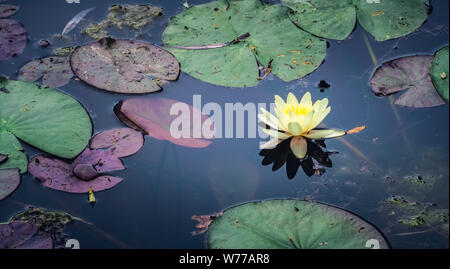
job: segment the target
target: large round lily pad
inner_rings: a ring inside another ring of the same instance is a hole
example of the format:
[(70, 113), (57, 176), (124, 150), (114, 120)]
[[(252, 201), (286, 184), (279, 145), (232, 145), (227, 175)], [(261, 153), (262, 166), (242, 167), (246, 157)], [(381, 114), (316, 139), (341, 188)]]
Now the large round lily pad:
[(19, 169), (15, 168), (10, 168), (12, 169), (0, 169), (0, 201), (4, 199), (9, 196), (12, 192), (14, 192), (19, 185), (20, 183), (21, 178), (20, 176)]
[(449, 77), (448, 79), (449, 73), (449, 47), (447, 46), (436, 52), (434, 60), (432, 66), (430, 75), (434, 86), (441, 97), (449, 104)]
[(96, 42), (83, 46), (79, 47), (72, 53), (71, 60), (72, 70), (77, 76), (88, 84), (101, 89), (114, 92), (131, 94), (155, 92), (161, 90), (161, 86), (169, 81), (177, 79), (179, 74), (179, 65), (174, 56), (165, 50), (153, 45), (140, 41), (120, 40), (116, 40), (109, 38), (105, 38)]
[(222, 215), (217, 217), (209, 227), (207, 243), (209, 248), (220, 249), (365, 249), (367, 243), (377, 242), (382, 249), (389, 248), (389, 244), (380, 232), (373, 226), (354, 214), (339, 208), (321, 203), (288, 199), (286, 200), (273, 200), (258, 202), (251, 202), (225, 210)]
[(19, 71), (19, 80), (23, 81), (34, 82), (41, 78), (42, 78), (42, 84), (51, 87), (55, 88), (63, 86), (69, 83), (71, 79), (74, 75), (71, 68), (68, 57), (54, 57), (40, 58), (35, 60), (28, 63), (22, 67)]
[[(189, 105), (179, 101), (165, 98), (145, 99), (131, 98), (117, 104), (114, 110), (119, 119), (130, 127), (134, 128), (159, 140), (166, 140), (178, 145), (194, 148), (203, 148), (210, 145), (212, 141), (203, 138), (213, 138), (214, 134), (212, 130), (212, 137), (206, 137), (202, 131), (204, 126), (209, 126), (211, 130), (215, 127), (211, 119), (204, 115), (197, 109)], [(180, 137), (174, 136), (170, 130), (173, 123), (177, 118), (184, 131), (180, 129)], [(179, 114), (177, 107), (182, 110), (181, 114), (171, 115), (172, 108)], [(199, 130), (199, 133), (195, 132), (195, 129)], [(199, 125), (199, 128), (194, 127)], [(203, 129), (209, 129), (206, 127)]]
[(375, 71), (371, 79), (371, 88), (377, 95), (384, 96), (392, 94), (401, 91), (406, 90), (394, 103), (398, 105), (416, 108), (432, 107), (446, 104), (439, 95), (433, 85), (429, 74), (433, 60), (433, 56), (425, 55), (409, 56), (393, 60), (385, 63)]
[(348, 37), (353, 30), (357, 19), (363, 28), (371, 34), (378, 41), (382, 41), (407, 35), (413, 32), (424, 23), (428, 16), (426, 7), (430, 5), (428, 0), (385, 0), (379, 1), (357, 0), (313, 0), (309, 1), (297, 0), (282, 0), (282, 3), (296, 12), (290, 14), (290, 18), (303, 29), (317, 36), (332, 39), (342, 40)]
[(27, 42), (27, 37), (25, 31), (20, 23), (14, 20), (8, 19), (0, 19), (0, 61), (8, 59), (22, 53), (26, 46)]
[[(172, 18), (163, 35), (163, 40), (166, 48), (174, 54), (181, 65), (183, 71), (196, 78), (214, 84), (232, 87), (250, 87), (258, 84), (259, 73), (258, 62), (266, 68), (270, 65), (272, 73), (285, 81), (291, 81), (302, 77), (314, 71), (324, 60), (326, 53), (326, 42), (296, 27), (288, 18), (288, 9), (279, 5), (272, 5), (264, 4), (258, 0), (221, 0), (191, 7)], [(176, 47), (187, 47), (213, 45), (230, 42), (229, 45), (218, 48), (196, 50), (192, 49), (181, 49)], [(250, 34), (246, 39), (239, 42), (231, 42), (246, 33)]]
[(87, 145), (92, 133), (92, 125), (89, 115), (81, 104), (71, 97), (57, 90), (27, 82), (9, 80), (3, 77), (0, 80), (0, 88), (3, 89), (0, 93), (0, 134), (6, 132), (14, 135), (21, 140), (51, 154), (64, 158), (73, 158), (79, 154)]

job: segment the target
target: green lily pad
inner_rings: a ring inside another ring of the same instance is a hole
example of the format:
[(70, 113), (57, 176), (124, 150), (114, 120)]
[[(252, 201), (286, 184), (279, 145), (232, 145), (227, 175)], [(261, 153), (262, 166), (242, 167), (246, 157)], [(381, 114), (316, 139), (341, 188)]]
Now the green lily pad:
[[(7, 159), (0, 163), (0, 169), (17, 168), (23, 173), (27, 172), (27, 168), (28, 160), (27, 156), (24, 152), (22, 147), (20, 143), (14, 135), (9, 132), (5, 131), (0, 131), (0, 149), (1, 153), (7, 155), (8, 157)], [(1, 122), (0, 125), (1, 127)]]
[(209, 227), (208, 238), (208, 247), (215, 249), (346, 249), (362, 249), (378, 243), (380, 248), (384, 249), (389, 248), (389, 244), (383, 236), (376, 228), (359, 217), (345, 210), (332, 206), (315, 202), (288, 199), (284, 200), (273, 200), (258, 202), (251, 202), (225, 210), (222, 215), (217, 217)]
[(434, 60), (432, 66), (430, 74), (433, 84), (441, 97), (449, 104), (449, 77), (448, 79), (449, 73), (449, 47), (447, 46), (436, 52)]
[(426, 7), (430, 5), (428, 0), (383, 0), (379, 2), (363, 0), (312, 0), (308, 1), (298, 0), (282, 0), (281, 2), (296, 12), (290, 14), (291, 20), (303, 29), (317, 36), (332, 39), (342, 40), (348, 37), (354, 29), (357, 19), (362, 27), (372, 35), (378, 41), (383, 41), (404, 36), (413, 32), (424, 23), (428, 16)]
[[(0, 88), (5, 90), (0, 92), (0, 127), (1, 141), (6, 139), (16, 144), (12, 135), (25, 142), (39, 149), (62, 158), (73, 158), (79, 154), (87, 145), (92, 133), (92, 124), (88, 114), (81, 104), (69, 96), (57, 90), (43, 86), (28, 82), (16, 81), (1, 77), (0, 80)], [(19, 164), (22, 172), (27, 171), (23, 167), (23, 157), (21, 157)], [(14, 146), (15, 151), (20, 151), (21, 148)], [(0, 166), (8, 165), (10, 160)], [(3, 152), (1, 153), (12, 154), (11, 152)], [(9, 158), (13, 159), (13, 155), (9, 155)]]
[[(173, 53), (181, 65), (183, 71), (196, 78), (209, 83), (231, 87), (250, 87), (258, 84), (259, 72), (258, 63), (266, 67), (271, 67), (272, 73), (285, 81), (290, 81), (303, 77), (317, 69), (324, 59), (326, 54), (326, 42), (296, 27), (288, 18), (288, 9), (279, 5), (272, 5), (264, 4), (257, 0), (221, 0), (191, 7), (172, 18), (163, 35), (163, 40), (167, 50)], [(214, 44), (228, 44), (218, 48), (204, 49), (183, 49), (179, 47), (205, 46), (214, 47)], [(244, 40), (236, 40), (246, 33), (250, 35)]]

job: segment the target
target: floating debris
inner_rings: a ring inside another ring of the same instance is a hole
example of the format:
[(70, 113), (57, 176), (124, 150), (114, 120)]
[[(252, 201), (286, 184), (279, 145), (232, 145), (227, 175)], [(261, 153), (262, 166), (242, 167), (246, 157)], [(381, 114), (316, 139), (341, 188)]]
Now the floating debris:
[(61, 34), (63, 36), (73, 30), (87, 14), (91, 12), (95, 7), (93, 8), (85, 9), (74, 16), (67, 24), (63, 30)]

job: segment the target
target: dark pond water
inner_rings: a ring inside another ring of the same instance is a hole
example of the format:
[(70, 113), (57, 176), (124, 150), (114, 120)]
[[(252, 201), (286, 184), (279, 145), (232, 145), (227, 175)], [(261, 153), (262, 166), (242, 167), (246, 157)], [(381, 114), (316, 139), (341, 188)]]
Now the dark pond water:
[[(413, 227), (398, 223), (399, 213), (383, 201), (393, 195), (401, 195), (423, 203), (435, 203), (435, 209), (448, 209), (449, 201), (449, 138), (449, 105), (418, 110), (390, 106), (390, 99), (376, 97), (369, 88), (368, 81), (375, 67), (368, 49), (368, 43), (377, 58), (377, 64), (406, 55), (431, 54), (449, 43), (448, 1), (435, 0), (433, 12), (426, 23), (415, 33), (404, 38), (383, 42), (375, 42), (359, 25), (349, 39), (341, 42), (330, 41), (326, 60), (320, 68), (303, 79), (286, 83), (273, 76), (263, 81), (256, 87), (241, 89), (213, 86), (181, 73), (178, 81), (165, 86), (162, 92), (140, 96), (140, 98), (166, 97), (192, 104), (192, 95), (201, 95), (202, 102), (233, 103), (271, 103), (275, 93), (285, 98), (290, 91), (301, 97), (306, 91), (310, 91), (315, 99), (328, 97), (333, 112), (325, 119), (325, 124), (346, 130), (361, 125), (367, 125), (367, 129), (356, 135), (344, 137), (347, 142), (364, 154), (365, 160), (339, 140), (328, 140), (327, 147), (340, 153), (332, 156), (333, 164), (322, 177), (307, 177), (300, 169), (294, 179), (288, 180), (284, 167), (276, 171), (262, 165), (258, 147), (261, 139), (217, 139), (206, 149), (189, 149), (146, 136), (145, 146), (135, 155), (124, 159), (127, 170), (114, 174), (125, 179), (120, 185), (108, 191), (97, 193), (97, 204), (92, 209), (85, 195), (67, 194), (42, 187), (39, 182), (27, 174), (23, 176), (21, 185), (15, 193), (0, 203), (0, 222), (6, 221), (27, 204), (65, 212), (84, 219), (94, 224), (73, 223), (66, 230), (70, 237), (79, 240), (82, 248), (205, 248), (205, 235), (191, 236), (196, 224), (190, 216), (210, 214), (245, 201), (287, 197), (312, 199), (343, 207), (361, 216), (378, 227), (386, 236), (393, 248), (449, 248), (448, 233), (441, 229), (441, 224), (421, 227)], [(69, 4), (64, 0), (10, 0), (22, 8), (12, 17), (24, 24), (30, 41), (22, 55), (0, 63), (0, 73), (15, 79), (19, 67), (36, 57), (49, 56), (53, 47), (74, 46), (90, 42), (89, 38), (78, 33), (89, 22), (98, 21), (105, 16), (111, 0), (81, 0), (81, 4)], [(60, 89), (82, 102), (93, 119), (95, 133), (123, 126), (113, 113), (114, 104), (130, 96), (99, 91), (76, 80)], [(140, 32), (140, 39), (162, 46), (161, 35), (170, 18), (183, 10), (184, 1), (166, 0), (136, 1), (114, 1), (114, 3), (152, 4), (164, 7), (164, 15)], [(79, 11), (93, 6), (97, 7), (72, 34), (73, 41), (52, 40), (51, 35), (61, 32), (67, 22)], [(408, 175), (421, 177), (432, 183), (423, 188), (400, 179)], [(40, 48), (37, 44), (40, 39), (49, 39), (55, 44), (47, 49)], [(321, 80), (326, 80), (332, 86), (322, 93), (316, 85)], [(24, 146), (29, 158), (42, 153), (29, 146)], [(133, 38), (137, 32), (121, 31), (114, 36)], [(209, 1), (193, 0), (188, 3), (193, 5)]]

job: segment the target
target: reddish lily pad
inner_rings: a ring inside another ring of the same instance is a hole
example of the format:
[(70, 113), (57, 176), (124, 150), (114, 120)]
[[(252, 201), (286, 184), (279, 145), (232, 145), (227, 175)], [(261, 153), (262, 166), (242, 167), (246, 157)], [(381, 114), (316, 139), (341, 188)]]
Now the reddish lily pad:
[(434, 56), (425, 55), (409, 56), (393, 60), (385, 63), (374, 72), (371, 81), (372, 90), (378, 95), (385, 96), (401, 91), (406, 90), (394, 103), (397, 105), (415, 108), (433, 107), (445, 104), (445, 102), (438, 94), (433, 85), (429, 74), (433, 61)]
[(28, 63), (22, 67), (19, 71), (19, 80), (23, 81), (34, 82), (42, 78), (42, 84), (52, 88), (56, 88), (61, 87), (69, 83), (71, 79), (74, 75), (71, 69), (68, 57), (56, 57), (52, 56), (54, 57), (40, 58), (35, 60)]
[(22, 53), (26, 46), (27, 42), (27, 37), (24, 29), (20, 23), (14, 20), (8, 19), (0, 19), (0, 61), (8, 59)]
[(0, 6), (0, 18), (3, 18), (8, 17), (16, 13), (20, 8), (20, 6), (14, 5), (3, 4), (1, 5)]
[(10, 195), (10, 194), (16, 190), (16, 189), (20, 184), (21, 178), (19, 169), (15, 168), (10, 168), (12, 169), (1, 169), (0, 172), (0, 201), (4, 199)]
[(39, 227), (30, 224), (24, 221), (13, 221), (10, 223), (0, 224), (0, 249), (10, 249), (19, 248), (24, 245), (26, 245), (27, 241), (31, 239), (36, 233)]
[[(120, 120), (132, 128), (138, 126), (139, 130), (143, 130), (147, 134), (159, 140), (166, 140), (178, 145), (193, 148), (203, 148), (209, 146), (212, 142), (204, 138), (201, 132), (204, 126), (214, 127), (212, 120), (205, 115), (201, 114), (201, 111), (189, 105), (179, 101), (165, 98), (149, 99), (140, 99), (134, 98), (123, 101), (117, 104), (114, 110)], [(172, 124), (175, 119), (179, 120), (188, 124), (186, 128), (189, 132), (188, 135), (175, 138), (171, 133), (170, 129)], [(175, 104), (179, 109), (184, 109), (186, 113), (171, 115), (171, 110)], [(199, 126), (200, 132), (194, 132), (195, 126)], [(206, 138), (214, 138), (213, 136)]]
[(24, 243), (17, 247), (15, 248), (18, 249), (53, 249), (53, 241), (50, 235), (36, 235), (38, 236), (34, 236), (28, 240)]
[(143, 134), (141, 132), (134, 130), (130, 128), (120, 128), (102, 132), (98, 134), (90, 140), (90, 149), (106, 149), (112, 154), (118, 157), (125, 157), (130, 156), (134, 154), (143, 146), (144, 142)]
[(110, 154), (107, 151), (86, 149), (72, 164), (56, 159), (40, 156), (34, 157), (29, 164), (29, 172), (43, 183), (46, 187), (66, 192), (77, 193), (88, 193), (91, 187), (93, 191), (97, 192), (109, 189), (121, 182), (121, 178), (105, 175), (99, 175), (96, 177), (85, 170), (83, 171), (80, 169), (89, 165), (95, 169), (98, 174), (109, 171), (121, 170), (125, 169), (121, 161), (117, 157)]
[(133, 94), (154, 92), (161, 90), (160, 86), (171, 80), (177, 80), (179, 73), (179, 65), (175, 57), (165, 50), (153, 45), (144, 42), (125, 40), (116, 40), (109, 38), (104, 38), (97, 42), (76, 48), (71, 57), (71, 63), (73, 72), (82, 80), (88, 84), (103, 90), (114, 92)]

